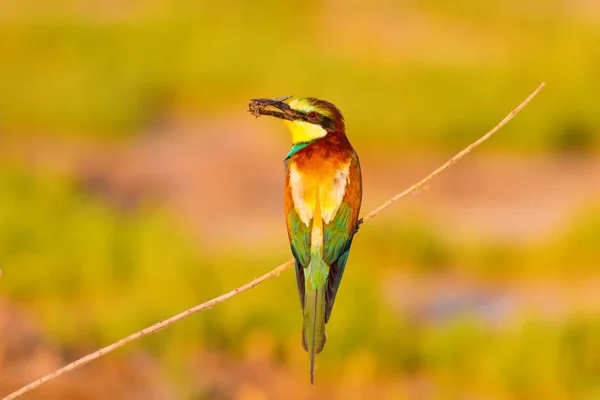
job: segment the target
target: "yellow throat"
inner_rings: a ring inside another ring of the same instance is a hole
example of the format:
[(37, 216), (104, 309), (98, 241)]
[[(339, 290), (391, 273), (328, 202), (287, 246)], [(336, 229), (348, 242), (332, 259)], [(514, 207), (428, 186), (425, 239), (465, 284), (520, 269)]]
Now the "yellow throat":
[(324, 137), (327, 133), (327, 131), (319, 125), (308, 123), (310, 122), (296, 120), (296, 121), (285, 120), (284, 122), (290, 131), (292, 139), (292, 143), (295, 144), (309, 142), (316, 139)]
[[(286, 120), (284, 121), (291, 133), (293, 145), (294, 144), (309, 142), (316, 139), (324, 137), (327, 133), (326, 130), (319, 125), (310, 123), (305, 121), (297, 120), (294, 121)], [(297, 111), (301, 111), (307, 113), (312, 111), (316, 111), (312, 105), (305, 99), (294, 99), (289, 104), (290, 108)]]

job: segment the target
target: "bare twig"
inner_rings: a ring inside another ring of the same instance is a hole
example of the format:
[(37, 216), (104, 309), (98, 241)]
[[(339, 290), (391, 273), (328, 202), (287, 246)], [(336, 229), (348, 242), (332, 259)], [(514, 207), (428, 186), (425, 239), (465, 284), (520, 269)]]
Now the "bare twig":
[(290, 260), (267, 273), (261, 276), (244, 285), (218, 297), (212, 299), (156, 324), (137, 332), (118, 341), (112, 344), (102, 348), (69, 364), (62, 368), (42, 377), (5, 397), (1, 400), (12, 400), (38, 387), (47, 382), (64, 374), (75, 370), (102, 356), (111, 352), (131, 342), (159, 331), (187, 317), (199, 312), (210, 308), (258, 285), (266, 280), (277, 276), (292, 266), (293, 262)]
[(527, 105), (539, 92), (545, 86), (545, 82), (542, 82), (522, 103), (513, 110), (491, 130), (479, 139), (468, 146), (435, 170), (422, 180), (400, 193), (391, 198), (380, 206), (373, 210), (358, 221), (358, 226), (359, 225), (373, 218), (386, 209), (396, 201), (408, 195), (416, 192), (434, 178), (438, 176), (442, 172), (453, 165), (462, 158), (469, 153), (475, 148), (487, 140), (507, 123)]
[[(37, 380), (6, 396), (3, 400), (13, 400), (51, 380), (64, 374), (75, 370), (104, 355), (124, 346), (129, 343), (154, 333), (199, 312), (210, 308), (258, 285), (265, 281), (277, 276), (292, 266), (294, 262), (290, 260), (264, 275), (257, 278), (250, 282), (216, 298), (212, 299), (156, 324), (150, 327), (146, 328), (71, 363)], [(362, 218), (359, 222), (359, 225), (375, 217), (392, 205), (396, 201), (416, 191), (448, 168), (489, 138), (507, 123), (529, 103), (546, 84), (544, 82), (534, 91), (516, 108), (507, 115), (499, 124), (479, 139), (468, 146), (422, 180), (404, 191), (396, 195)]]

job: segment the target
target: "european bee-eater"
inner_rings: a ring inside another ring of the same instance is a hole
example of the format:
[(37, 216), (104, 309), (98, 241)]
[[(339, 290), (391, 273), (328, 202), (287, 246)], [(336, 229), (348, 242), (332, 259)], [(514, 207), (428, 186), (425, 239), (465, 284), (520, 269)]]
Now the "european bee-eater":
[(362, 182), (358, 156), (346, 136), (344, 119), (340, 111), (331, 103), (313, 98), (256, 99), (251, 102), (249, 111), (257, 115), (269, 115), (282, 119), (290, 130), (293, 145), (284, 161), (285, 169), (284, 207), (289, 240), (294, 258), (297, 281), (303, 313), (303, 328), (302, 341), (304, 349), (309, 353), (311, 385), (314, 381), (315, 355), (322, 351), (326, 340), (325, 325), (329, 320), (335, 299), (346, 265), (353, 237), (357, 229), (357, 223), (362, 197)]

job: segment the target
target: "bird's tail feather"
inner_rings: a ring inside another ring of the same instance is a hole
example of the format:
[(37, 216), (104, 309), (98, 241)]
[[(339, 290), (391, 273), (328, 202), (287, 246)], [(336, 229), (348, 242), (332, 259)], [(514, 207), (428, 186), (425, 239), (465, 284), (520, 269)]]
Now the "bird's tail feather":
[(309, 353), (310, 365), (310, 376), (311, 384), (314, 384), (314, 379), (315, 359), (317, 354), (321, 352), (325, 344), (326, 339), (325, 328), (325, 299), (326, 285), (322, 285), (314, 289), (310, 283), (305, 286), (304, 316), (303, 323), (303, 333), (302, 338), (304, 349)]
[(303, 346), (309, 352), (310, 368), (310, 376), (311, 384), (314, 384), (315, 361), (316, 355), (322, 351), (326, 341), (325, 330), (326, 302), (326, 293), (329, 271), (329, 267), (325, 262), (323, 258), (323, 222), (321, 218), (320, 203), (319, 195), (317, 195), (313, 224), (311, 232), (311, 260), (306, 272), (303, 317)]

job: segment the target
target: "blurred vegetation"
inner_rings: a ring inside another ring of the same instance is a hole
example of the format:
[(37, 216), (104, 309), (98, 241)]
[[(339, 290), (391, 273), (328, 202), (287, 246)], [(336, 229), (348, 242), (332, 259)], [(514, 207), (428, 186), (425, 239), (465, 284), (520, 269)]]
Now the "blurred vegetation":
[[(166, 115), (243, 118), (249, 97), (309, 94), (333, 101), (345, 113), (353, 140), (372, 152), (457, 149), (490, 128), (543, 80), (549, 87), (486, 148), (507, 152), (584, 152), (600, 150), (600, 115), (598, 105), (600, 58), (600, 11), (593, 1), (540, 0), (446, 1), (365, 2), (311, 1), (295, 4), (271, 0), (218, 3), (200, 0), (142, 1), (10, 0), (0, 3), (0, 138), (58, 137), (115, 140), (143, 134)], [(332, 382), (342, 379), (376, 385), (389, 382), (390, 398), (398, 398), (397, 382), (424, 379), (436, 390), (430, 398), (543, 399), (600, 399), (600, 318), (574, 313), (555, 321), (522, 314), (500, 326), (470, 315), (413, 321), (385, 294), (397, 271), (421, 278), (457, 274), (497, 284), (544, 279), (576, 281), (595, 276), (600, 258), (600, 205), (586, 209), (562, 231), (534, 243), (504, 243), (478, 239), (450, 240), (419, 217), (392, 224), (381, 218), (360, 231), (331, 321), (327, 349), (319, 359), (319, 375)], [(227, 251), (201, 248), (164, 208), (150, 202), (127, 209), (116, 209), (77, 186), (74, 177), (35, 173), (0, 162), (0, 259), (2, 295), (25, 306), (63, 348), (81, 352), (104, 345), (248, 281), (289, 258), (289, 249), (266, 249), (249, 257), (237, 256), (234, 242)], [(151, 351), (166, 371), (198, 398), (210, 398), (210, 387), (193, 387), (186, 368), (192, 356), (215, 350), (244, 360), (255, 345), (281, 365), (305, 365), (306, 357), (299, 343), (300, 311), (292, 272), (249, 292), (128, 347)]]
[(521, 150), (599, 149), (600, 117), (597, 106), (600, 31), (593, 2), (538, 1), (497, 0), (483, 4), (471, 1), (449, 2), (435, 0), (397, 3), (381, 0), (369, 5), (367, 12), (361, 2), (346, 3), (309, 1), (299, 7), (272, 0), (226, 4), (194, 0), (111, 3), (56, 0), (50, 5), (38, 0), (5, 3), (0, 10), (0, 130), (28, 136), (36, 132), (117, 137), (142, 131), (163, 113), (242, 115), (248, 98), (290, 94), (319, 96), (335, 102), (345, 113), (355, 141), (398, 145), (397, 149), (456, 147), (491, 127), (539, 83), (547, 80), (549, 87), (521, 119), (488, 145)]
[(583, 210), (565, 230), (542, 242), (533, 242), (505, 243), (492, 240), (480, 240), (471, 237), (467, 240), (451, 241), (441, 235), (423, 219), (408, 220), (401, 224), (388, 224), (382, 221), (360, 239), (367, 245), (378, 249), (378, 260), (383, 263), (391, 263), (395, 269), (397, 263), (402, 263), (402, 269), (411, 268), (416, 273), (436, 273), (445, 269), (477, 277), (506, 281), (515, 278), (536, 278), (543, 277), (564, 278), (568, 277), (575, 278), (591, 275), (597, 270), (600, 257), (600, 247), (597, 242), (600, 235), (600, 205)]
[[(361, 372), (366, 382), (377, 382), (398, 373), (425, 377), (445, 394), (440, 398), (453, 398), (465, 393), (486, 394), (486, 398), (594, 398), (600, 391), (600, 319), (572, 316), (561, 322), (528, 320), (523, 325), (516, 321), (496, 327), (470, 317), (420, 323), (411, 322), (382, 295), (390, 275), (400, 270), (419, 276), (458, 271), (495, 282), (509, 281), (518, 276), (533, 277), (581, 273), (595, 270), (600, 254), (595, 244), (600, 233), (600, 208), (593, 209), (579, 217), (568, 231), (533, 247), (477, 243), (447, 243), (422, 221), (416, 220), (389, 227), (383, 219), (361, 230), (351, 259), (352, 274), (347, 274), (330, 329), (327, 355), (319, 359), (321, 375), (333, 378), (357, 364), (371, 366)], [(165, 212), (151, 205), (129, 210), (116, 210), (82, 192), (68, 177), (35, 176), (13, 167), (3, 166), (0, 181), (0, 263), (4, 270), (2, 289), (12, 299), (28, 306), (55, 339), (68, 348), (91, 348), (106, 344), (247, 281), (287, 258), (286, 248), (250, 259), (235, 257), (235, 251), (208, 255), (190, 243)], [(129, 347), (151, 350), (164, 364), (167, 371), (177, 377), (190, 354), (203, 350), (219, 350), (242, 357), (255, 343), (271, 343), (280, 362), (304, 356), (298, 342), (299, 310), (293, 274), (289, 273), (255, 290), (203, 313)], [(365, 268), (373, 263), (372, 249), (378, 247), (377, 268)]]

